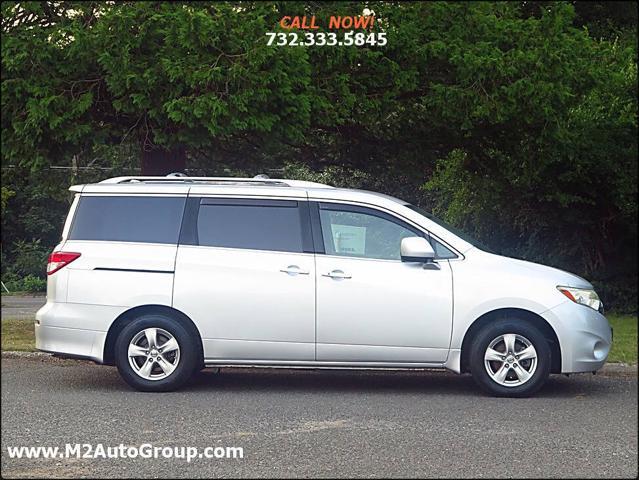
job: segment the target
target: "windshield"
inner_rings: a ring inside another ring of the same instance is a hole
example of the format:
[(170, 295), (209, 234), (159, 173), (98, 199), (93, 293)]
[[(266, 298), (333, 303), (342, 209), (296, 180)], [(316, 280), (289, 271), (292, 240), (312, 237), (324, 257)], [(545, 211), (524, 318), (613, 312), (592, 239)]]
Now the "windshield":
[(442, 227), (474, 246), (488, 252), (492, 253), (491, 249), (486, 246), (481, 242), (470, 236), (466, 233), (451, 225), (435, 216), (431, 213), (417, 206), (410, 204), (406, 204), (405, 206), (425, 217)]

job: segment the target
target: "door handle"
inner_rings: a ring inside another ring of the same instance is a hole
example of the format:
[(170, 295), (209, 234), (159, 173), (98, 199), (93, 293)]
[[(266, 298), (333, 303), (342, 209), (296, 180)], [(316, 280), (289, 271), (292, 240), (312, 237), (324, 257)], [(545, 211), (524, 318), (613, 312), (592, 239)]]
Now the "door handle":
[(307, 275), (311, 272), (307, 271), (301, 270), (299, 266), (295, 265), (290, 265), (286, 268), (280, 270), (280, 272), (289, 274), (290, 275)]
[(322, 276), (331, 278), (336, 279), (348, 279), (352, 278), (352, 276), (340, 270), (334, 270), (330, 272), (325, 274), (322, 274)]

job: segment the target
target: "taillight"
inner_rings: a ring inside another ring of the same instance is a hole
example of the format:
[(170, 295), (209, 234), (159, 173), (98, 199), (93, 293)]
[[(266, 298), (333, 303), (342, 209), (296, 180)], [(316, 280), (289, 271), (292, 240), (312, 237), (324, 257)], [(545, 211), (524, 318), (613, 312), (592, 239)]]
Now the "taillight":
[(71, 252), (67, 252), (57, 251), (59, 252), (54, 252), (49, 255), (47, 269), (47, 275), (50, 275), (61, 269), (81, 256), (81, 253)]

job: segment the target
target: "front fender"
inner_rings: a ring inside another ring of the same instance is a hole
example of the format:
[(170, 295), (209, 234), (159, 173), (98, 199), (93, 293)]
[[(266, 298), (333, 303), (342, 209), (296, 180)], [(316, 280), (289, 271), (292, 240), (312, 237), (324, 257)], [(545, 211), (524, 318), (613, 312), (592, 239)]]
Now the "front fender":
[[(461, 349), (463, 340), (467, 332), (470, 328), (477, 320), (486, 315), (499, 310), (510, 309), (514, 309), (523, 310), (545, 318), (543, 314), (550, 309), (542, 304), (533, 300), (519, 297), (502, 297), (504, 298), (493, 299), (474, 305), (464, 308), (456, 306), (453, 318), (453, 325), (450, 348), (453, 349)], [(557, 330), (556, 326), (549, 322), (555, 331)], [(565, 303), (563, 300), (558, 303)]]

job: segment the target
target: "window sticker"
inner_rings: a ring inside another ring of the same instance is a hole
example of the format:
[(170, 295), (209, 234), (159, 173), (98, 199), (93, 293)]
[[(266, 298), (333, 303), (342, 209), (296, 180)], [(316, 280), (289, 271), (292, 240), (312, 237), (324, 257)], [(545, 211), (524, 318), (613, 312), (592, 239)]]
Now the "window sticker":
[(360, 227), (335, 224), (331, 224), (334, 245), (336, 254), (342, 253), (350, 255), (358, 255), (363, 256), (365, 253), (366, 227)]

